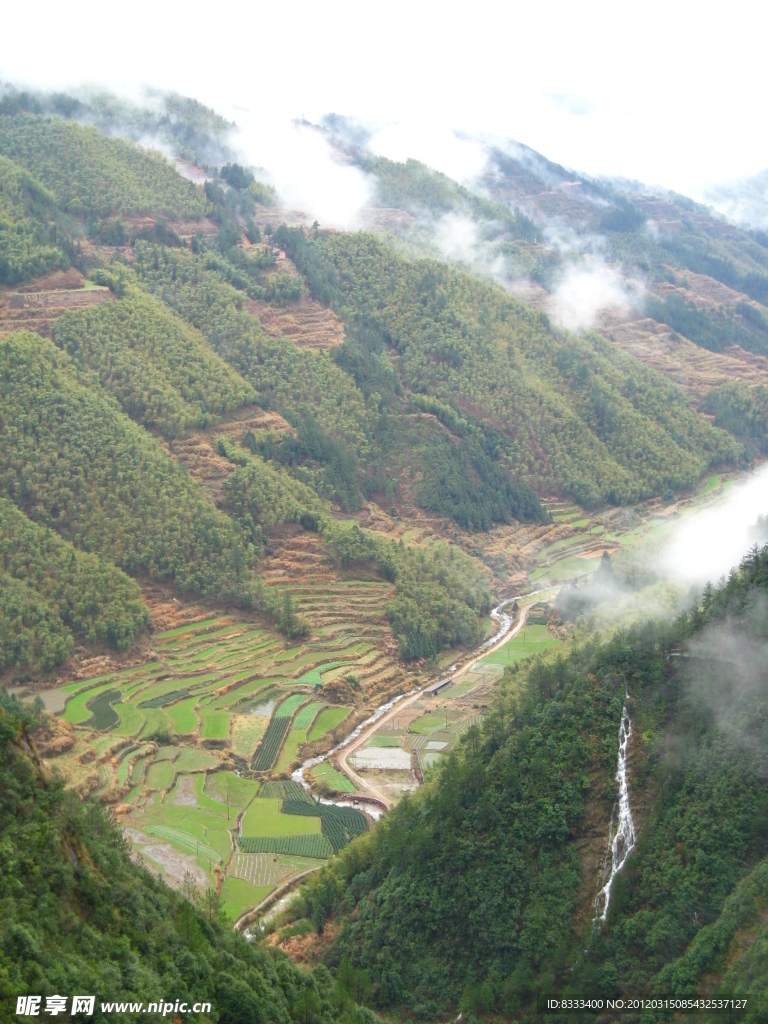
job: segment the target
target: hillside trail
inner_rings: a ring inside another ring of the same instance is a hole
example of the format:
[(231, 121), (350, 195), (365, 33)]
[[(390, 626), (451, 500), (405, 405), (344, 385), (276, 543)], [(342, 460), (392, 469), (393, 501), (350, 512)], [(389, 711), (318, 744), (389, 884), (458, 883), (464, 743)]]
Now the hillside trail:
[[(328, 757), (338, 752), (337, 761), (338, 767), (358, 788), (364, 795), (372, 797), (389, 811), (393, 803), (392, 798), (359, 774), (349, 764), (349, 757), (368, 741), (376, 732), (407, 707), (424, 696), (426, 687), (393, 702), (393, 706), (357, 734), (347, 738)], [(476, 648), (467, 658), (450, 673), (453, 680), (458, 680), (468, 673), (480, 655), (486, 656), (502, 646), (516, 635), (525, 624), (529, 610), (528, 606), (522, 607), (516, 620), (503, 610), (506, 605), (544, 592), (552, 593), (555, 588), (547, 588), (524, 595), (517, 595), (506, 600), (491, 611), (491, 616), (500, 626), (495, 634)], [(304, 765), (299, 771), (303, 773)]]

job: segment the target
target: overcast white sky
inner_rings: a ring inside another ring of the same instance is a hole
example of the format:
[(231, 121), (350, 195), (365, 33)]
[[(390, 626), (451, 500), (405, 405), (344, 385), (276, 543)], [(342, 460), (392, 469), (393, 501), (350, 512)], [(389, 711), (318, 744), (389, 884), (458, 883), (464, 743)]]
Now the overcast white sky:
[(451, 136), (454, 129), (516, 139), (569, 166), (593, 174), (621, 175), (699, 195), (705, 183), (749, 175), (768, 167), (768, 134), (764, 129), (766, 13), (760, 4), (624, 3), (512, 3), (354, 2), (282, 0), (198, 4), (140, 0), (113, 5), (87, 0), (74, 5), (40, 0), (33, 5), (6, 5), (0, 42), (0, 79), (42, 86), (72, 86), (87, 82), (136, 93), (141, 85), (172, 89), (208, 103), (247, 126), (249, 155), (258, 163), (261, 125), (265, 146), (282, 138), (274, 126), (304, 113), (310, 120), (333, 110), (384, 126), (375, 147), (393, 157), (416, 156), (462, 179), (476, 170), (477, 152)]

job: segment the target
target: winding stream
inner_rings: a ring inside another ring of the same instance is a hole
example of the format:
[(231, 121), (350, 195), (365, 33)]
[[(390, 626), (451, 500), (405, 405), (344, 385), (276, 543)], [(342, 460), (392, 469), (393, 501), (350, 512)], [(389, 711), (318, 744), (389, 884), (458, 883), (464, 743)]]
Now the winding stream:
[[(611, 870), (607, 881), (595, 899), (595, 920), (606, 921), (612, 886), (616, 876), (622, 869), (636, 841), (636, 834), (630, 806), (627, 776), (627, 754), (628, 744), (632, 734), (632, 726), (628, 711), (627, 704), (630, 698), (627, 691), (625, 703), (623, 707), (618, 738), (618, 755), (616, 780), (619, 784), (619, 794), (613, 810), (609, 835), (609, 848), (611, 859)], [(618, 817), (615, 835), (613, 828)]]
[[(326, 760), (355, 740), (363, 732), (391, 710), (401, 700), (418, 695), (422, 690), (417, 688), (399, 695), (379, 706), (369, 717), (359, 724), (339, 743), (326, 753), (307, 759), (292, 774), (292, 779), (309, 792), (312, 787), (303, 774)], [(548, 587), (539, 590), (511, 597), (503, 601), (490, 612), (490, 617), (499, 624), (497, 631), (472, 651), (466, 663), (465, 668), (474, 659), (498, 643), (507, 635), (514, 625), (514, 616), (503, 610), (509, 605), (517, 601), (544, 593), (552, 593), (555, 588)], [(338, 806), (356, 806), (348, 799), (321, 799), (314, 796), (315, 801)], [(383, 814), (374, 808), (366, 807), (366, 811), (376, 818)]]

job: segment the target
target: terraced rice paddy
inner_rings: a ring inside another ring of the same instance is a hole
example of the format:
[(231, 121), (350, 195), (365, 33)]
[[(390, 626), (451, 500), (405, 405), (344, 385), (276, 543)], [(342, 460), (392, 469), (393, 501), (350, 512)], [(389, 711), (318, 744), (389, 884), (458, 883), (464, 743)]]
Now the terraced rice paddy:
[[(337, 586), (345, 623), (337, 626), (324, 615), (311, 642), (288, 646), (282, 638), (231, 616), (212, 617), (154, 635), (152, 661), (61, 686), (62, 718), (76, 727), (78, 741), (71, 750), (51, 759), (63, 776), (86, 792), (118, 804), (118, 818), (154, 867), (178, 883), (189, 870), (200, 885), (213, 884), (230, 863), (222, 890), (224, 904), (244, 910), (286, 877), (324, 859), (367, 827), (366, 818), (354, 810), (341, 818), (317, 805), (287, 776), (303, 745), (325, 738), (353, 709), (323, 700), (323, 683), (353, 672), (362, 687), (382, 685), (397, 668), (376, 644), (388, 635), (380, 604), (390, 585), (358, 581)], [(300, 596), (319, 612), (334, 604), (336, 597), (309, 586)], [(355, 787), (328, 765), (324, 781), (351, 793)], [(353, 623), (362, 617), (367, 624), (364, 631)]]

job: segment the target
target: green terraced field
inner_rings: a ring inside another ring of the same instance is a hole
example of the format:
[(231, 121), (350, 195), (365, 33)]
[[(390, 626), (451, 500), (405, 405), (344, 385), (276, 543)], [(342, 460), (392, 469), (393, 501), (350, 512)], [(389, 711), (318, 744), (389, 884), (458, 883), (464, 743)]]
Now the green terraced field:
[(213, 711), (205, 709), (200, 711), (200, 717), (202, 724), (201, 736), (205, 739), (226, 739), (229, 733), (230, 715), (224, 711)]
[(272, 718), (259, 746), (256, 751), (251, 763), (251, 769), (255, 771), (266, 771), (270, 769), (278, 755), (282, 743), (290, 725), (289, 717)]
[(176, 770), (182, 772), (187, 772), (204, 771), (216, 767), (220, 763), (220, 759), (212, 752), (203, 749), (183, 746), (174, 762)]
[(305, 706), (299, 711), (294, 720), (294, 728), (299, 729), (306, 729), (313, 721), (316, 715), (325, 705), (321, 702), (314, 702)]
[(259, 783), (253, 780), (242, 778), (229, 771), (222, 771), (206, 775), (203, 793), (209, 798), (220, 804), (226, 804), (228, 798), (231, 807), (240, 809), (246, 807), (259, 791)]
[(426, 714), (415, 721), (409, 726), (410, 731), (420, 734), (429, 734), (442, 728), (445, 726), (446, 719), (445, 715), (439, 714)]
[[(263, 783), (220, 768), (230, 752), (256, 772), (286, 772), (303, 742), (324, 737), (348, 716), (352, 708), (333, 706), (312, 697), (312, 687), (353, 671), (365, 686), (366, 674), (377, 678), (382, 668), (382, 655), (351, 620), (346, 630), (320, 622), (310, 643), (287, 646), (283, 638), (227, 614), (184, 625), (153, 636), (156, 660), (62, 686), (66, 701), (62, 717), (76, 727), (79, 739), (92, 746), (96, 758), (87, 770), (99, 779), (97, 792), (131, 806), (124, 818), (126, 827), (143, 831), (155, 842), (169, 843), (179, 854), (193, 855), (208, 873), (212, 864), (229, 864), (238, 818), (242, 814), (242, 844), (258, 844), (251, 855), (264, 861), (242, 861), (239, 876), (225, 878), (222, 896), (226, 906), (242, 908), (256, 904), (282, 878), (310, 863), (321, 861), (350, 839), (365, 819), (354, 811), (349, 826), (318, 808), (309, 795), (291, 780)], [(387, 584), (354, 582), (337, 587), (344, 600), (373, 602), (378, 607), (391, 590)], [(343, 792), (355, 792), (352, 783), (328, 765), (317, 768), (317, 778)], [(318, 585), (297, 599), (326, 614), (329, 597)], [(184, 869), (183, 857), (177, 866), (158, 859), (156, 865), (164, 872)], [(285, 805), (304, 807), (303, 812), (284, 814)], [(300, 858), (293, 867), (274, 859)]]
[(195, 706), (197, 702), (197, 698), (193, 696), (185, 700), (183, 700), (169, 707), (167, 712), (170, 719), (173, 732), (177, 734), (188, 735), (193, 735), (197, 733), (198, 729), (198, 720), (195, 711)]
[(165, 789), (173, 782), (174, 769), (170, 762), (166, 761), (152, 762), (147, 771), (147, 785), (153, 789)]
[(306, 695), (302, 693), (292, 695), (288, 697), (275, 709), (274, 718), (291, 718), (294, 712), (306, 699)]

